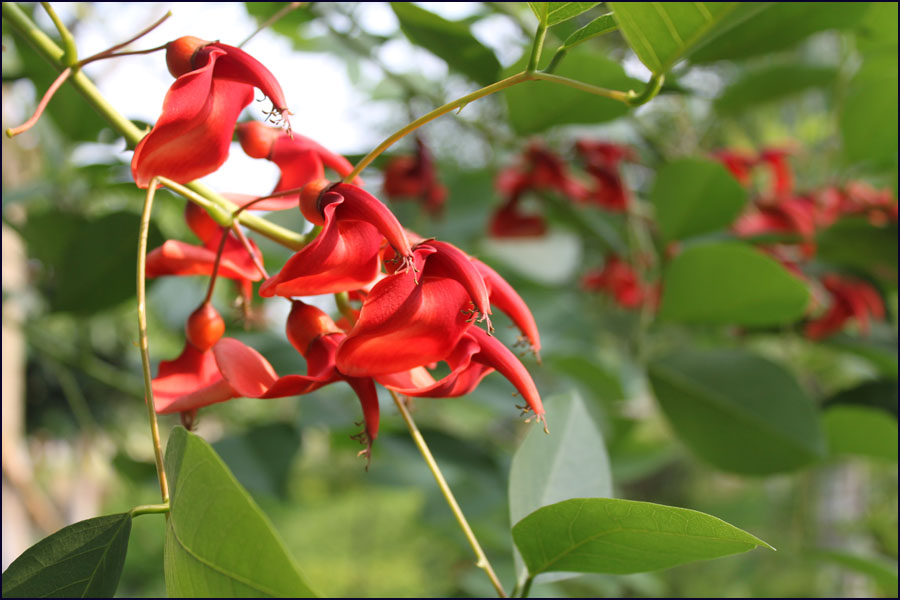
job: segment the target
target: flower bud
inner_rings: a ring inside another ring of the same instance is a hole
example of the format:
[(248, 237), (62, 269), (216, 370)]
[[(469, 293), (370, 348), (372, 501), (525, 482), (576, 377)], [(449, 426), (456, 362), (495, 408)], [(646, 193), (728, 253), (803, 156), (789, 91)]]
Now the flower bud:
[(207, 351), (221, 338), (225, 330), (224, 320), (209, 302), (205, 302), (189, 316), (186, 325), (186, 334), (188, 341), (200, 351)]
[(304, 186), (300, 195), (300, 209), (303, 215), (307, 220), (315, 225), (324, 225), (324, 218), (319, 206), (319, 199), (322, 193), (332, 183), (325, 179), (319, 179), (309, 183)]
[(259, 159), (270, 159), (273, 147), (275, 142), (278, 138), (281, 130), (268, 127), (257, 121), (249, 121), (251, 122), (242, 123), (237, 126), (237, 134), (241, 147), (248, 156)]
[(333, 333), (344, 333), (337, 326), (329, 315), (317, 308), (299, 301), (293, 301), (292, 308), (287, 320), (286, 333), (289, 341), (301, 355), (305, 357), (312, 342), (320, 336)]
[(169, 72), (172, 76), (177, 78), (184, 74), (194, 70), (192, 63), (193, 58), (197, 50), (211, 43), (211, 42), (192, 36), (184, 36), (168, 43), (166, 46), (166, 60)]

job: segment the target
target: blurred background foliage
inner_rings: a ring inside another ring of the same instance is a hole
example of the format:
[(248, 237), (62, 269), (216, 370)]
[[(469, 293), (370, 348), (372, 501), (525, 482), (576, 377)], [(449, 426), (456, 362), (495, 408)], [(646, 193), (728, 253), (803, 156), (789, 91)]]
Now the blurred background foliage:
[[(536, 139), (571, 162), (576, 139), (609, 141), (633, 147), (639, 159), (622, 167), (637, 207), (648, 211), (660, 167), (684, 157), (707, 157), (715, 150), (788, 147), (799, 191), (857, 179), (897, 192), (897, 3), (776, 3), (674, 67), (659, 97), (638, 110), (568, 88), (535, 82), (511, 88), (421, 130), (449, 196), (439, 219), (414, 202), (390, 204), (401, 222), (420, 233), (453, 242), (492, 265), (520, 292), (534, 313), (544, 341), (543, 365), (526, 362), (550, 408), (563, 397), (579, 395), (604, 437), (615, 496), (709, 512), (758, 536), (778, 549), (633, 576), (588, 575), (536, 583), (533, 596), (895, 596), (897, 592), (897, 229), (848, 224), (824, 233), (812, 272), (837, 264), (877, 285), (888, 307), (887, 319), (874, 323), (868, 338), (851, 329), (818, 343), (809, 341), (796, 323), (741, 328), (650, 319), (580, 285), (581, 276), (612, 253), (642, 242), (631, 215), (575, 206), (552, 191), (538, 200), (551, 228), (544, 237), (512, 240), (489, 237), (486, 225), (501, 202), (493, 179)], [(64, 86), (34, 130), (14, 140), (3, 139), (3, 435), (3, 568), (31, 542), (68, 522), (156, 501), (158, 493), (143, 404), (135, 315), (133, 263), (142, 192), (134, 188), (122, 143), (74, 91)], [(333, 596), (472, 596), (493, 595), (388, 397), (382, 398), (382, 428), (368, 473), (356, 455), (358, 404), (350, 389), (339, 384), (298, 399), (236, 400), (202, 411), (199, 429), (268, 514), (315, 589)], [(466, 3), (465, 17), (450, 16), (436, 3), (394, 3), (385, 24), (370, 30), (365, 4), (319, 2), (290, 12), (261, 35), (286, 40), (293, 53), (329, 57), (345, 66), (348, 83), (366, 100), (356, 125), (377, 141), (437, 105), (522, 68), (536, 21), (525, 3)], [(415, 417), (502, 580), (513, 580), (507, 489), (512, 455), (530, 429), (517, 419), (505, 380), (494, 375), (465, 399), (414, 400)], [(797, 463), (754, 474), (754, 449), (707, 447), (689, 429), (709, 416), (693, 406), (657, 402), (653, 395), (670, 366), (672, 350), (683, 363), (720, 366), (745, 378), (730, 380), (737, 393), (771, 381), (770, 363), (792, 376), (825, 419)], [(616, 89), (641, 88), (648, 75), (617, 31), (582, 44), (565, 56), (556, 73)], [(151, 282), (149, 313), (154, 360), (176, 357), (183, 344), (183, 322), (205, 293), (206, 278), (171, 278)], [(259, 349), (280, 373), (301, 372), (302, 360), (284, 340), (282, 306), (256, 298), (254, 323), (245, 323), (227, 285), (219, 285), (215, 296), (232, 334)], [(28, 114), (55, 74), (33, 51), (3, 30), (3, 126), (18, 125)], [(119, 596), (164, 596), (162, 516), (135, 521)], [(164, 191), (155, 209), (150, 248), (169, 238), (192, 239), (182, 217), (183, 200)], [(549, 30), (546, 56), (580, 26), (606, 11), (602, 6)], [(380, 189), (381, 171), (391, 156), (412, 153), (412, 139), (402, 141), (365, 173), (370, 190)], [(98, 16), (99, 5), (75, 2), (68, 13), (73, 31)], [(283, 3), (247, 2), (247, 29), (271, 16)], [(260, 239), (269, 271), (279, 269), (290, 252)], [(303, 225), (298, 214), (277, 214), (273, 220), (295, 229)], [(515, 337), (498, 316), (498, 335), (509, 344)], [(688, 193), (694, 181), (676, 181), (674, 193)], [(310, 84), (308, 94), (345, 93)], [(403, 65), (386, 58), (399, 50), (410, 57)], [(349, 158), (358, 159), (372, 147), (360, 145)], [(178, 419), (161, 418), (166, 433)]]

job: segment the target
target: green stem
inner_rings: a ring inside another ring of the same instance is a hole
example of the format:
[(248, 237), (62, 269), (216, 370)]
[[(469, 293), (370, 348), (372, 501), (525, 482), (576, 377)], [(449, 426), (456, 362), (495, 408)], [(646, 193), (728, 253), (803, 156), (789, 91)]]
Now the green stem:
[(351, 324), (355, 322), (356, 317), (353, 309), (349, 301), (349, 297), (347, 292), (340, 292), (334, 294), (337, 307), (339, 311)]
[(141, 505), (135, 507), (129, 511), (132, 517), (148, 514), (164, 514), (170, 512), (170, 506), (167, 500), (167, 503), (151, 505)]
[(569, 49), (563, 46), (556, 51), (552, 57), (550, 62), (547, 66), (543, 71), (544, 73), (548, 73), (552, 74), (558, 65), (561, 60), (565, 57)]
[(654, 74), (651, 77), (643, 91), (639, 94), (631, 90), (627, 93), (625, 102), (630, 106), (639, 106), (648, 102), (656, 96), (660, 90), (664, 82), (665, 78), (664, 74)]
[(526, 72), (530, 73), (536, 70), (540, 59), (547, 31), (547, 25), (540, 22), (536, 31), (531, 53), (528, 64), (526, 68)]
[(475, 536), (431, 452), (403, 401), (394, 391), (390, 390), (391, 395), (409, 430), (414, 442), (425, 460), (441, 491), (475, 553), (477, 560), (476, 565), (485, 571), (500, 598), (506, 598), (507, 596), (488, 559)]
[(75, 43), (74, 38), (71, 33), (55, 12), (49, 2), (41, 2), (42, 6), (48, 14), (59, 32), (64, 49), (62, 60), (66, 67), (73, 67), (77, 62), (77, 47)]
[(137, 267), (137, 303), (141, 358), (144, 379), (145, 397), (145, 402), (148, 412), (156, 462), (157, 471), (163, 503), (168, 503), (169, 499), (168, 485), (165, 473), (158, 426), (155, 409), (152, 387), (146, 317), (146, 283), (145, 279), (147, 244), (152, 206), (158, 181), (155, 177), (151, 182), (147, 190), (141, 221), (138, 250)]
[(522, 588), (521, 593), (518, 597), (523, 598), (527, 598), (530, 592), (530, 590), (534, 580), (534, 576), (529, 576), (526, 580)]
[(357, 163), (352, 172), (345, 177), (343, 181), (349, 184), (376, 158), (397, 141), (427, 123), (456, 109), (461, 109), (471, 102), (507, 88), (518, 83), (532, 79), (538, 73), (530, 73), (522, 72), (475, 91), (435, 109), (404, 127), (387, 138), (372, 151)]
[(542, 80), (557, 83), (578, 89), (592, 94), (601, 96), (628, 104), (628, 93), (620, 91), (603, 88), (580, 81), (541, 71), (537, 71), (532, 74), (534, 79)]

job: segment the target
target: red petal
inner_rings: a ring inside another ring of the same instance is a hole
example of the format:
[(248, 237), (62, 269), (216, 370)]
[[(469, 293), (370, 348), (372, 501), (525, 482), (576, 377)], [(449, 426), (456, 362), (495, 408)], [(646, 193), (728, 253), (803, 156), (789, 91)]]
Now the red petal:
[[(216, 256), (216, 252), (207, 248), (196, 246), (175, 240), (168, 240), (161, 246), (148, 253), (146, 268), (147, 277), (151, 278), (168, 275), (178, 275), (182, 276), (197, 275), (211, 275)], [(245, 250), (241, 248), (240, 253), (236, 252), (227, 254), (223, 253), (218, 273), (223, 277), (231, 279), (256, 281), (262, 277), (247, 255)]]
[(202, 352), (187, 342), (180, 356), (173, 361), (161, 361), (157, 376), (152, 382), (155, 409), (158, 414), (166, 414), (190, 410), (235, 398), (235, 393), (220, 374), (212, 352)]
[(538, 391), (530, 375), (527, 370), (513, 353), (494, 337), (488, 335), (481, 329), (474, 327), (467, 333), (480, 345), (480, 352), (473, 357), (473, 361), (492, 367), (506, 377), (516, 388), (539, 419), (545, 414)]
[(227, 80), (248, 84), (261, 90), (272, 102), (277, 112), (282, 113), (287, 113), (287, 104), (281, 87), (274, 75), (261, 63), (250, 55), (239, 48), (216, 42), (198, 51), (195, 61), (203, 60), (199, 57), (204, 53), (220, 51), (224, 53), (216, 65), (215, 77)]
[(473, 357), (480, 351), (480, 345), (467, 333), (460, 341), (446, 360), (452, 372), (437, 382), (426, 371), (423, 375), (418, 369), (377, 377), (378, 383), (403, 395), (421, 397), (456, 397), (468, 394), (476, 388), (481, 379), (495, 369), (473, 361)]
[(379, 271), (379, 252), (382, 237), (373, 225), (359, 220), (341, 220), (339, 210), (345, 199), (338, 194), (333, 194), (324, 209), (325, 217), (324, 228), (312, 242), (291, 257), (279, 273), (265, 281), (258, 291), (262, 297), (279, 296), (304, 296), (340, 292), (359, 288), (374, 280)]
[(225, 55), (223, 50), (211, 50), (205, 65), (180, 77), (173, 83), (164, 100), (162, 114), (149, 134), (143, 138), (136, 148), (132, 161), (132, 173), (138, 187), (145, 188), (154, 176), (164, 176), (181, 183), (186, 183), (213, 172), (221, 166), (227, 158), (235, 124), (239, 114), (253, 99), (252, 86), (213, 77), (216, 61)]
[(429, 257), (431, 275), (448, 277), (457, 281), (465, 288), (477, 310), (484, 318), (491, 314), (490, 302), (486, 285), (483, 277), (468, 255), (456, 247), (449, 243), (433, 240), (426, 243), (438, 251)]
[(478, 259), (472, 258), (473, 262), (480, 273), (488, 290), (490, 302), (511, 318), (514, 323), (528, 340), (533, 351), (538, 354), (540, 347), (539, 333), (533, 315), (524, 301), (506, 280), (490, 267)]
[(363, 304), (359, 320), (338, 349), (336, 365), (339, 371), (346, 375), (360, 377), (394, 373), (445, 359), (470, 325), (468, 316), (464, 313), (470, 306), (469, 293), (460, 283), (441, 274), (434, 276), (428, 262), (436, 251), (426, 245), (415, 249), (416, 261), (420, 266), (420, 280), (417, 285), (414, 272), (400, 273), (387, 277), (374, 286)]
[(213, 347), (212, 352), (222, 376), (233, 388), (237, 396), (253, 398), (261, 397), (272, 385), (278, 377), (275, 371), (264, 357), (254, 349), (233, 338), (222, 338)]
[(386, 205), (364, 190), (352, 184), (340, 183), (332, 187), (330, 191), (343, 195), (344, 201), (339, 210), (341, 220), (357, 220), (369, 223), (376, 227), (398, 254), (408, 260), (412, 259), (412, 251), (403, 228)]

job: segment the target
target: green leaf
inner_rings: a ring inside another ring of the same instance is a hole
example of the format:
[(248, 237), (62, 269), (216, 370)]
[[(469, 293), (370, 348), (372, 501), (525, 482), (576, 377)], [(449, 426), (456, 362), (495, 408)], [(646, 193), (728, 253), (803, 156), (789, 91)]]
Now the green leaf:
[(868, 381), (858, 386), (842, 391), (828, 399), (823, 405), (826, 407), (841, 405), (859, 406), (875, 408), (879, 408), (894, 416), (895, 420), (898, 416), (898, 381), (894, 380), (882, 380)]
[(649, 376), (656, 398), (680, 439), (698, 455), (721, 469), (745, 474), (768, 474), (793, 470), (812, 463), (824, 455), (824, 438), (815, 407), (793, 376), (779, 365), (739, 350), (685, 350), (653, 361), (649, 366)]
[(551, 2), (527, 2), (532, 11), (535, 15), (540, 23), (546, 25), (547, 21), (547, 15), (550, 3)]
[(836, 79), (838, 71), (833, 67), (821, 67), (798, 64), (784, 64), (769, 66), (746, 72), (736, 81), (729, 86), (715, 102), (716, 110), (724, 114), (734, 114), (795, 95), (811, 88), (832, 86)]
[(692, 52), (701, 45), (724, 30), (735, 14), (757, 10), (752, 6), (742, 6), (737, 2), (609, 2), (608, 5), (612, 10), (624, 37), (637, 56), (653, 73), (664, 74), (679, 60)]
[(839, 266), (863, 271), (886, 281), (897, 281), (898, 257), (898, 229), (896, 223), (881, 227), (872, 226), (865, 217), (845, 217), (830, 227), (819, 231), (817, 235), (817, 257), (821, 260)]
[(686, 158), (664, 165), (659, 171), (650, 198), (655, 207), (657, 220), (664, 238), (669, 241), (722, 229), (731, 224), (738, 215), (746, 202), (746, 191), (720, 163), (708, 159)]
[[(135, 295), (135, 270), (140, 219), (137, 214), (124, 212), (114, 213), (97, 218), (89, 218), (82, 215), (52, 211), (30, 215), (22, 230), (30, 255), (43, 261), (48, 296), (53, 310), (71, 312), (78, 315), (88, 315), (116, 305)], [(162, 235), (152, 222), (148, 244), (150, 249), (162, 243)]]
[(746, 58), (788, 48), (815, 33), (829, 29), (842, 29), (854, 27), (866, 13), (869, 3), (863, 2), (774, 2), (770, 3), (757, 3), (760, 8), (753, 16), (737, 24), (728, 30), (727, 35), (721, 35), (696, 52), (691, 59), (696, 63), (706, 63), (721, 60)]
[(127, 550), (132, 518), (131, 513), (121, 513), (81, 521), (68, 526), (45, 538), (27, 550), (14, 561), (2, 575), (2, 594), (4, 598), (19, 597), (112, 597), (115, 593), (121, 574)]
[(165, 467), (171, 492), (171, 511), (167, 529), (164, 567), (168, 596), (197, 597), (310, 597), (315, 595), (303, 580), (293, 559), (263, 513), (237, 481), (214, 451), (203, 439), (177, 426), (171, 433), (166, 452)]
[(831, 453), (835, 455), (848, 454), (866, 456), (893, 461), (898, 460), (898, 425), (896, 417), (879, 408), (865, 406), (835, 405), (825, 411), (823, 419)]
[[(572, 124), (592, 124), (608, 121), (624, 115), (630, 109), (623, 103), (555, 83), (543, 81), (530, 81), (507, 88), (504, 92), (508, 107), (510, 124), (518, 134), (527, 135), (543, 131), (557, 125)], [(643, 84), (626, 76), (622, 66), (606, 58), (601, 54), (576, 47), (556, 69), (556, 74), (610, 89), (619, 90), (640, 89)], [(529, 56), (523, 56), (519, 62), (504, 71), (504, 78), (524, 70)]]
[(618, 25), (612, 13), (599, 16), (583, 27), (574, 32), (566, 39), (561, 48), (566, 50), (592, 38), (605, 34), (618, 29)]
[(887, 597), (897, 596), (898, 588), (898, 570), (896, 560), (883, 559), (878, 557), (864, 556), (836, 550), (815, 549), (808, 553), (813, 558), (823, 560), (871, 577), (879, 586), (883, 588)]
[(497, 81), (501, 67), (493, 52), (474, 38), (466, 24), (450, 21), (408, 2), (392, 2), (391, 6), (399, 21), (401, 30), (411, 42), (426, 49), (446, 61), (449, 67), (465, 75), (483, 85), (488, 85)]
[(866, 55), (874, 53), (892, 52), (896, 55), (898, 48), (898, 2), (873, 2), (855, 31), (857, 46), (861, 53)]
[(748, 326), (768, 326), (789, 323), (803, 317), (808, 301), (808, 291), (806, 285), (776, 261), (746, 244), (734, 242), (717, 242), (697, 245), (689, 248), (674, 258), (665, 271), (660, 314), (662, 318), (690, 323), (733, 324)]
[(896, 168), (898, 147), (898, 61), (896, 52), (872, 56), (866, 59), (859, 71), (850, 82), (839, 112), (839, 126), (844, 146), (844, 154), (850, 163), (861, 163), (865, 166), (877, 170)]
[(715, 517), (696, 511), (644, 502), (614, 499), (589, 498), (569, 500), (539, 509), (518, 523), (513, 529), (513, 538), (525, 561), (532, 576), (549, 571), (564, 571), (623, 574), (659, 570), (694, 561), (711, 559), (747, 551), (759, 546), (772, 548), (762, 540)]
[(612, 495), (612, 485), (609, 462), (602, 435), (579, 395), (574, 392), (549, 399), (546, 404), (551, 426), (551, 435), (546, 435), (540, 427), (533, 427), (514, 455), (511, 466), (509, 485), (510, 522), (515, 523), (538, 508), (566, 499), (581, 497), (608, 497)]
[(573, 18), (583, 13), (600, 4), (599, 2), (550, 2), (547, 9), (546, 16), (548, 26), (552, 26)]

